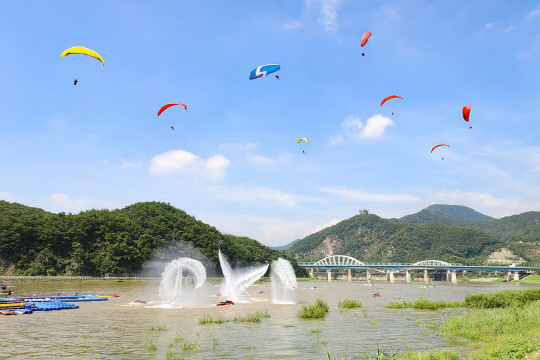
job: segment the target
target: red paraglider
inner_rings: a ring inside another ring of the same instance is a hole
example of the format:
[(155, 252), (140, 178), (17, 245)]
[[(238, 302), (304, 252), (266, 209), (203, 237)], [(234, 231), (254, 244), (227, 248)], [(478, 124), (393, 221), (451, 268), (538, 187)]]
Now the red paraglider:
[(463, 117), (466, 122), (469, 122), (469, 117), (471, 109), (471, 106), (467, 106), (463, 107)]
[(449, 145), (445, 144), (440, 144), (435, 146), (431, 149), (431, 153), (433, 153), (434, 149), (435, 149), (441, 146), (445, 146), (450, 147)]
[(169, 103), (171, 104), (167, 104), (161, 107), (157, 114), (159, 116), (160, 116), (162, 112), (170, 107), (178, 105), (182, 106), (186, 110), (187, 110), (187, 106), (185, 104), (179, 103)]
[(369, 39), (369, 37), (370, 37), (372, 33), (370, 32), (364, 32), (361, 40), (361, 47), (365, 46)]
[(385, 102), (391, 99), (395, 98), (399, 98), (403, 100), (403, 98), (401, 96), (397, 95), (392, 95), (390, 96), (389, 96), (383, 99), (380, 105), (382, 106)]

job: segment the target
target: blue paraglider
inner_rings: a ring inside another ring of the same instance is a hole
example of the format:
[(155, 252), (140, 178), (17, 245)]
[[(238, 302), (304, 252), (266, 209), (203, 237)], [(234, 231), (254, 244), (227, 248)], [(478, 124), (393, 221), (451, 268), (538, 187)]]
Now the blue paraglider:
[(251, 71), (250, 74), (249, 79), (252, 80), (262, 77), (280, 70), (280, 65), (276, 64), (265, 64), (267, 65), (263, 65), (259, 66)]

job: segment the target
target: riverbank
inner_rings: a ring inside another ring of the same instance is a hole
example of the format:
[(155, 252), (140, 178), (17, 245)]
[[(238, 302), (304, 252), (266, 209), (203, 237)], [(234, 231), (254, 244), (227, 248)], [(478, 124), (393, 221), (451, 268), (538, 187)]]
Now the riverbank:
[[(464, 314), (456, 315), (445, 321), (439, 329), (439, 335), (446, 338), (450, 346), (465, 346), (474, 351), (466, 356), (470, 359), (490, 359), (494, 360), (519, 359), (538, 359), (540, 347), (540, 289), (525, 289), (527, 290), (504, 291), (492, 294), (467, 295), (462, 305), (473, 309)], [(415, 352), (407, 353), (397, 357), (397, 359), (408, 360), (448, 360), (461, 359), (462, 352), (448, 349), (427, 353)]]

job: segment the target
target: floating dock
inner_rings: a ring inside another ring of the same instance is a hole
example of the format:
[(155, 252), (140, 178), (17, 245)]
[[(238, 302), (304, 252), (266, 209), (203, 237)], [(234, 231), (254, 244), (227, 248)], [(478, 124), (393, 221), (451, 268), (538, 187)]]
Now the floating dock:
[(35, 311), (46, 311), (72, 309), (77, 309), (80, 307), (70, 303), (75, 302), (102, 301), (108, 301), (108, 297), (89, 295), (73, 296), (43, 296), (21, 297), (15, 297), (4, 301), (0, 301), (0, 314), (6, 315), (23, 314), (29, 314)]

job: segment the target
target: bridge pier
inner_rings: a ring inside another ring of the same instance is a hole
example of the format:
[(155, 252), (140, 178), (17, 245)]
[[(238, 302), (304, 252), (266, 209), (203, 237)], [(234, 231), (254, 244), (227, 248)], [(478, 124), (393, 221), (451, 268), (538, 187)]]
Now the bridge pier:
[(348, 271), (348, 281), (352, 281), (352, 269), (349, 268)]
[(429, 282), (428, 271), (429, 270), (424, 270), (424, 282), (428, 283)]
[(411, 282), (411, 276), (409, 271), (407, 268), (406, 273), (406, 282), (409, 283)]
[(509, 282), (513, 280), (515, 281), (519, 280), (519, 272), (510, 272), (510, 270), (507, 274), (507, 282)]
[(332, 281), (332, 277), (331, 270), (327, 270), (327, 279), (328, 281)]
[(309, 271), (309, 274), (311, 278), (314, 278), (314, 270), (312, 267)]
[(386, 277), (386, 281), (393, 283), (395, 281), (394, 272), (393, 270), (387, 270)]
[(366, 280), (368, 283), (371, 282), (372, 278), (371, 273), (370, 274), (369, 269), (366, 269)]
[(451, 281), (453, 284), (457, 284), (458, 280), (457, 282), (457, 272), (456, 270), (452, 270), (450, 271), (451, 275)]

